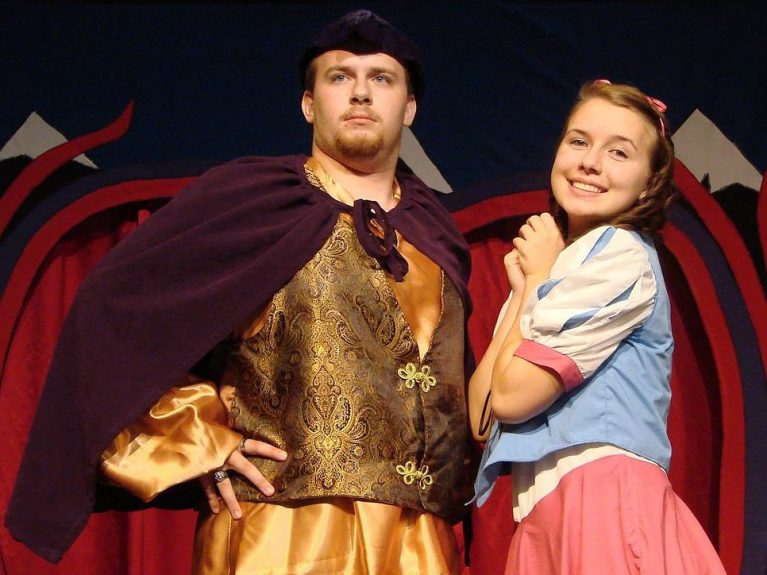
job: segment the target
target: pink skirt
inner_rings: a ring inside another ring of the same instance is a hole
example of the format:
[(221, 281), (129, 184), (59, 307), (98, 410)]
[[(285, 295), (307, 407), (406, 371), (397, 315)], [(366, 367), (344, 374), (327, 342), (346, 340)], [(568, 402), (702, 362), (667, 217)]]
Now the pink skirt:
[(688, 508), (674, 493), (665, 473), (655, 465), (626, 456), (613, 455), (588, 463), (566, 474), (553, 492), (544, 497), (518, 526), (511, 541), (505, 573), (509, 575), (616, 575), (627, 574), (676, 575), (726, 575), (722, 563), (703, 529)]

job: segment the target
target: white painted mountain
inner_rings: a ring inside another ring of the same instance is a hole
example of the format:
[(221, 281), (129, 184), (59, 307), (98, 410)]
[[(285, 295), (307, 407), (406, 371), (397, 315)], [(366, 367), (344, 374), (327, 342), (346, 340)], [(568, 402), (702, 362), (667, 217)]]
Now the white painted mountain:
[[(0, 160), (24, 155), (34, 159), (45, 152), (67, 141), (66, 137), (48, 123), (36, 112), (32, 112), (21, 126), (0, 150)], [(75, 157), (74, 161), (95, 169), (97, 166), (83, 154)]]
[(707, 173), (709, 175), (710, 187), (712, 192), (734, 183), (742, 184), (758, 191), (761, 186), (762, 176), (757, 169), (741, 152), (734, 143), (727, 138), (712, 121), (697, 108), (673, 135), (676, 155), (682, 162), (696, 177), (700, 182)]
[(403, 129), (402, 144), (400, 150), (400, 157), (421, 180), (431, 188), (443, 193), (452, 193), (453, 190), (434, 163), (430, 159), (412, 131), (408, 126)]

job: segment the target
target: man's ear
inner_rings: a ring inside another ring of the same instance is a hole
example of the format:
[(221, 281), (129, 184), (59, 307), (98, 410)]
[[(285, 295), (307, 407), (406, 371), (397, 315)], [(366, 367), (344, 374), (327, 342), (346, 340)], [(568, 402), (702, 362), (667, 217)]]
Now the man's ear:
[(412, 94), (408, 96), (408, 101), (406, 105), (406, 109), (403, 124), (409, 128), (412, 124), (416, 114), (417, 106), (415, 98)]
[(310, 124), (313, 124), (314, 117), (313, 102), (313, 96), (310, 91), (306, 90), (303, 94), (301, 104), (302, 111), (306, 121)]

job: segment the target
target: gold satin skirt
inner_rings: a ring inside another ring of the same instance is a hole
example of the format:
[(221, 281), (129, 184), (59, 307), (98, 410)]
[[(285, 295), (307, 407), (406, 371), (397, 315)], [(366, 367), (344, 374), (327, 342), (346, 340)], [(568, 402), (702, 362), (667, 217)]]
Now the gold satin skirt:
[(193, 574), (198, 575), (331, 575), (452, 575), (460, 573), (461, 565), (452, 527), (445, 520), (428, 513), (421, 513), (387, 504), (338, 497), (315, 503), (306, 503), (289, 506), (278, 504), (241, 502), (243, 517), (235, 522), (226, 510), (202, 518), (196, 533)]

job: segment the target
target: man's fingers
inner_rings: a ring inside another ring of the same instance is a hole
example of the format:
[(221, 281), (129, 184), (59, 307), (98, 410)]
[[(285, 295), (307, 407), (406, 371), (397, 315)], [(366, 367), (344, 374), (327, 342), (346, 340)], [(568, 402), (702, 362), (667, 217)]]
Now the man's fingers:
[(225, 469), (231, 469), (250, 481), (260, 491), (265, 495), (270, 496), (275, 492), (274, 488), (254, 465), (246, 458), (245, 454), (281, 461), (287, 459), (287, 453), (283, 450), (267, 443), (261, 441), (243, 438), (237, 450), (233, 451), (227, 459), (223, 468), (200, 478), (205, 494), (212, 512), (217, 514), (221, 508), (219, 497), (224, 503), (233, 518), (238, 521), (242, 516), (242, 511), (229, 478), (226, 475)]
[[(247, 479), (260, 491), (268, 497), (274, 494), (274, 488), (253, 463), (248, 460), (244, 455), (251, 455), (280, 461), (284, 461), (287, 457), (287, 453), (283, 450), (265, 442), (251, 439), (243, 439), (237, 450), (233, 451), (227, 459), (225, 468), (235, 471), (241, 476)], [(229, 478), (217, 483), (218, 492), (235, 520), (241, 518), (241, 510), (233, 491)]]
[(287, 457), (287, 453), (281, 449), (265, 442), (251, 439), (247, 439), (243, 442), (244, 448), (242, 452), (249, 455), (254, 455), (280, 461), (284, 461)]
[(274, 488), (253, 464), (246, 460), (246, 466), (243, 470), (239, 471), (240, 473), (249, 479), (254, 486), (265, 495), (270, 496), (274, 494)]
[(235, 450), (229, 458), (227, 462), (228, 467), (236, 471), (241, 475), (248, 479), (255, 487), (265, 495), (270, 496), (274, 493), (274, 488), (264, 477), (258, 469), (239, 452)]
[(202, 475), (200, 479), (207, 501), (212, 512), (217, 514), (220, 510), (218, 495), (217, 491), (210, 476), (208, 475)]
[(237, 520), (241, 518), (242, 512), (230, 481), (228, 478), (216, 483), (221, 498), (228, 509), (233, 519)]

